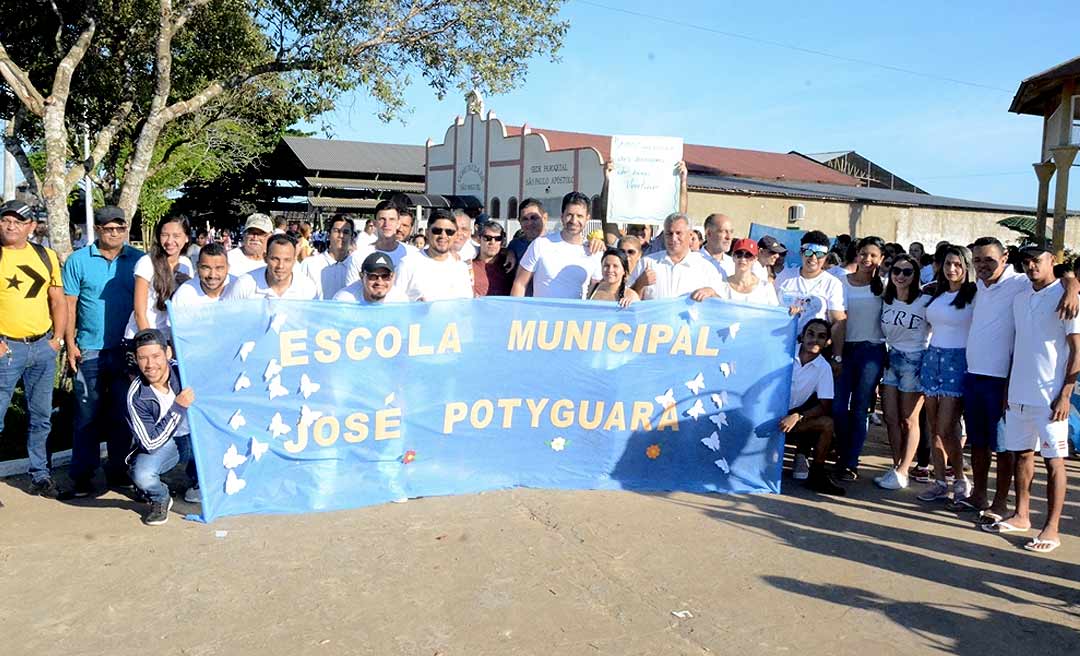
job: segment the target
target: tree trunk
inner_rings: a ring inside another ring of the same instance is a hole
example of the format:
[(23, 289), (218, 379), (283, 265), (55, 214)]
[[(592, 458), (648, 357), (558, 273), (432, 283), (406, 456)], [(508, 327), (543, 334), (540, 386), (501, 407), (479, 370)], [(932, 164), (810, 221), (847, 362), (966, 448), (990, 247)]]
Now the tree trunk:
[(131, 224), (137, 211), (142, 189), (148, 177), (155, 148), (164, 124), (160, 116), (151, 116), (144, 124), (138, 138), (134, 152), (130, 160), (128, 169), (125, 173), (117, 205), (123, 210)]
[(41, 196), (48, 214), (48, 231), (51, 248), (56, 251), (62, 263), (72, 251), (69, 224), (69, 214), (67, 200), (69, 190), (66, 185), (68, 144), (68, 135), (64, 120), (67, 101), (66, 95), (60, 98), (52, 96), (47, 100), (43, 121), (46, 151), (46, 167)]

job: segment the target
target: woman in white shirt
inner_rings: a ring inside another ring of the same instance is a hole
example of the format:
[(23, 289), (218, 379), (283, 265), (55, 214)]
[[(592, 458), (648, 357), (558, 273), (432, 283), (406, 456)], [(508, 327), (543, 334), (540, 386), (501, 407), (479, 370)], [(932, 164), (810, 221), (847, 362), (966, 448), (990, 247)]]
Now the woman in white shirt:
[(884, 257), (884, 241), (875, 235), (861, 238), (855, 245), (855, 271), (840, 276), (847, 315), (843, 333), (841, 372), (837, 380), (833, 414), (836, 432), (841, 448), (839, 476), (841, 480), (856, 480), (860, 455), (867, 436), (869, 411), (874, 402), (874, 392), (881, 379), (885, 360), (885, 341), (881, 328), (880, 319), (884, 286), (879, 274), (879, 269)]
[[(941, 250), (941, 261), (925, 316), (931, 328), (931, 338), (923, 359), (919, 380), (924, 393), (928, 421), (931, 433), (931, 452), (936, 481), (918, 499), (928, 502), (948, 499), (951, 493), (957, 498), (966, 498), (971, 492), (971, 483), (963, 474), (963, 457), (961, 437), (955, 429), (962, 411), (962, 384), (966, 370), (966, 344), (972, 318), (974, 296), (977, 289), (973, 281), (970, 250), (962, 246), (950, 245)], [(946, 458), (957, 475), (951, 491), (946, 482)]]
[(882, 380), (883, 411), (892, 453), (893, 468), (883, 476), (875, 478), (875, 483), (886, 489), (903, 489), (909, 485), (908, 471), (914, 459), (920, 440), (919, 416), (923, 403), (920, 374), (923, 357), (929, 341), (929, 326), (926, 319), (926, 307), (930, 297), (921, 293), (919, 282), (919, 262), (908, 254), (898, 254), (894, 259), (889, 272), (889, 279), (882, 298), (881, 327), (888, 349), (887, 365)]
[(732, 255), (734, 262), (734, 273), (728, 277), (718, 290), (718, 297), (739, 302), (763, 305), (780, 306), (775, 289), (769, 280), (761, 278), (753, 273), (754, 266), (757, 262), (759, 250), (759, 244), (750, 239), (743, 238), (735, 241), (732, 245)]
[(194, 269), (191, 261), (183, 252), (188, 242), (189, 226), (187, 219), (182, 216), (172, 216), (162, 220), (154, 227), (154, 241), (148, 254), (139, 259), (135, 266), (134, 307), (125, 332), (125, 339), (131, 339), (140, 329), (157, 328), (168, 338), (172, 337), (165, 305), (178, 287), (193, 276)]

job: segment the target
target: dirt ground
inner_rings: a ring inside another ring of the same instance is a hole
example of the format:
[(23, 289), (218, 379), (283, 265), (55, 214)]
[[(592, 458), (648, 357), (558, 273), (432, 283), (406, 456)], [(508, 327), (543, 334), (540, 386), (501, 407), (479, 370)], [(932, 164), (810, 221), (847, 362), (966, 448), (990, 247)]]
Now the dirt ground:
[[(786, 479), (784, 495), (735, 496), (515, 489), (472, 496), (430, 498), (330, 514), (232, 517), (207, 525), (182, 519), (192, 508), (179, 499), (168, 524), (150, 529), (139, 522), (143, 506), (117, 493), (66, 504), (25, 495), (26, 478), (6, 479), (0, 488), (0, 655), (40, 654), (325, 655), (688, 654), (1080, 654), (1080, 462), (1068, 462), (1071, 482), (1063, 524), (1064, 545), (1051, 555), (1038, 557), (1019, 548), (1024, 538), (993, 536), (974, 529), (970, 518), (916, 501), (917, 488), (887, 494), (869, 481), (886, 465), (880, 455), (867, 459), (862, 480), (850, 485), (847, 499), (819, 498)], [(1037, 500), (1035, 522), (1041, 522), (1044, 503)], [(1041, 474), (1034, 494), (1044, 495)]]

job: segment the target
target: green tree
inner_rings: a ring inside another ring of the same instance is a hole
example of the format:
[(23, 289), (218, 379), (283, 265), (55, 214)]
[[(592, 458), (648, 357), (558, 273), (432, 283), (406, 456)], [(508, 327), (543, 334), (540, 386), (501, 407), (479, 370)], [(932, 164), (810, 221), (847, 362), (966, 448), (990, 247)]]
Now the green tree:
[[(66, 197), (87, 171), (101, 182), (131, 218), (141, 205), (150, 217), (163, 211), (171, 185), (182, 179), (197, 180), (239, 167), (247, 154), (231, 161), (227, 155), (201, 156), (199, 146), (230, 144), (249, 154), (255, 140), (245, 120), (231, 121), (269, 88), (286, 100), (299, 116), (311, 116), (331, 108), (342, 92), (362, 88), (380, 102), (380, 119), (389, 120), (404, 109), (403, 90), (418, 75), (442, 98), (450, 89), (473, 87), (488, 93), (502, 93), (523, 82), (528, 62), (536, 56), (555, 56), (568, 26), (556, 18), (563, 0), (0, 0), (0, 78), (0, 113), (13, 119), (13, 132), (4, 145), (31, 176), (26, 144), (39, 144), (47, 159), (39, 190), (50, 217), (50, 241), (64, 255), (71, 250)], [(90, 156), (84, 158), (75, 137), (83, 124), (92, 135)], [(200, 132), (198, 125), (213, 125), (213, 133)]]

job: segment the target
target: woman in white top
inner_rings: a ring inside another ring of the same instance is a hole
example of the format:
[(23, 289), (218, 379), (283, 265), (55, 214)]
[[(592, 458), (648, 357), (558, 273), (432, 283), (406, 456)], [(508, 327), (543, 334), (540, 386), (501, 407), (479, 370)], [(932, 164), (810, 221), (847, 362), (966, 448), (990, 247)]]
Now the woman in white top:
[(962, 384), (966, 370), (966, 345), (972, 317), (976, 287), (973, 281), (970, 250), (962, 246), (950, 245), (940, 250), (941, 265), (936, 276), (925, 315), (932, 331), (929, 345), (924, 355), (920, 377), (931, 435), (931, 452), (936, 481), (917, 498), (924, 501), (948, 500), (951, 491), (946, 482), (946, 458), (957, 475), (951, 492), (957, 498), (966, 498), (971, 492), (971, 483), (963, 474), (963, 458), (961, 438), (956, 429), (962, 410)]
[(883, 372), (885, 357), (885, 345), (880, 323), (880, 319), (884, 286), (878, 272), (884, 256), (884, 241), (875, 235), (861, 238), (855, 245), (855, 272), (840, 276), (847, 316), (843, 331), (844, 339), (842, 347), (841, 372), (837, 380), (833, 412), (836, 434), (840, 441), (840, 480), (856, 480), (859, 459), (868, 431), (868, 415), (875, 398), (874, 394)]
[(607, 248), (601, 260), (601, 280), (593, 283), (586, 300), (594, 300), (613, 301), (618, 303), (620, 307), (625, 307), (641, 298), (628, 284), (629, 266), (628, 257), (625, 251), (619, 248)]
[(735, 241), (732, 245), (732, 255), (734, 262), (734, 273), (727, 278), (717, 291), (720, 298), (746, 303), (775, 306), (780, 306), (775, 289), (769, 280), (760, 278), (752, 272), (757, 261), (759, 247), (757, 243), (750, 239), (743, 238)]
[(914, 459), (920, 440), (919, 417), (923, 401), (920, 374), (923, 357), (929, 341), (929, 326), (926, 319), (926, 307), (930, 297), (921, 293), (918, 276), (920, 267), (916, 259), (906, 254), (899, 254), (894, 257), (889, 273), (889, 279), (882, 298), (881, 327), (888, 349), (887, 365), (882, 380), (883, 411), (892, 453), (893, 468), (883, 476), (875, 478), (875, 483), (886, 489), (902, 489), (908, 486), (908, 471)]
[(159, 330), (168, 338), (172, 338), (165, 304), (172, 296), (176, 289), (193, 275), (192, 261), (183, 253), (188, 241), (189, 227), (187, 219), (182, 216), (173, 216), (161, 220), (154, 228), (154, 241), (148, 254), (139, 259), (135, 266), (134, 307), (125, 332), (125, 338), (130, 339), (140, 330), (154, 328)]

